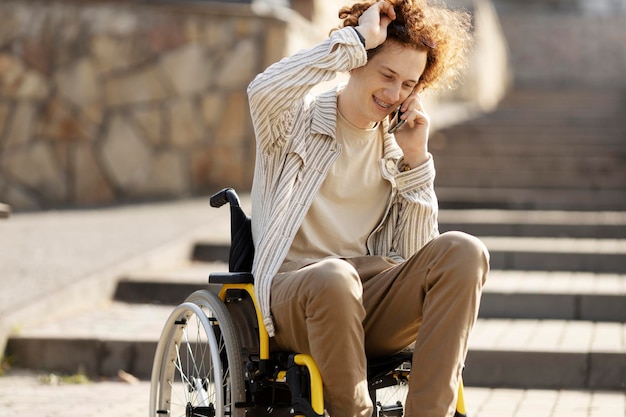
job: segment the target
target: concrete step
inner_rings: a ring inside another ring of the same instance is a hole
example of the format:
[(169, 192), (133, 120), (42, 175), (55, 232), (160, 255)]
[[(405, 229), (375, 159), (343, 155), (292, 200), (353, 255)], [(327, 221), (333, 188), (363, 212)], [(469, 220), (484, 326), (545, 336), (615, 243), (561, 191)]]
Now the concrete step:
[[(568, 108), (566, 104), (556, 105), (551, 109), (542, 108), (541, 104), (537, 102), (513, 103), (504, 99), (494, 111), (467, 121), (463, 125), (459, 124), (446, 128), (446, 130), (455, 131), (463, 130), (464, 125), (477, 128), (493, 127), (497, 128), (514, 127), (521, 131), (535, 130), (540, 135), (543, 129), (568, 130), (580, 135), (591, 131), (604, 129), (610, 132), (618, 131), (626, 127), (621, 115), (616, 113), (624, 110), (623, 105), (612, 106), (596, 112), (589, 112), (585, 113), (585, 109), (576, 109)], [(527, 141), (533, 141), (536, 137), (528, 137)], [(518, 93), (513, 91), (509, 98)], [(554, 94), (551, 90), (548, 95)], [(512, 134), (517, 133), (512, 130)]]
[(493, 387), (614, 389), (623, 390), (626, 385), (626, 323), (601, 323), (584, 321), (492, 319), (493, 320), (479, 320), (472, 335), (466, 365), (465, 379), (469, 385)]
[(114, 302), (108, 305), (86, 310), (79, 310), (72, 314), (56, 320), (22, 328), (9, 338), (6, 353), (16, 367), (28, 369), (66, 374), (74, 374), (80, 371), (92, 378), (117, 376), (119, 370), (123, 370), (143, 379), (149, 379), (156, 346), (164, 323), (173, 309), (169, 306), (148, 305), (146, 304), (136, 305)]
[(509, 270), (562, 271), (608, 273), (615, 273), (622, 274), (626, 273), (626, 240), (616, 239), (573, 239), (569, 238), (481, 237), (490, 252), (491, 256), (491, 268), (496, 269)]
[(0, 219), (5, 219), (10, 217), (11, 209), (11, 207), (10, 206), (6, 204), (0, 203)]
[[(436, 150), (441, 148), (438, 144), (445, 144), (447, 149), (454, 150), (457, 145), (463, 146), (473, 143), (480, 147), (486, 144), (519, 146), (522, 151), (533, 152), (539, 149), (547, 149), (556, 145), (589, 146), (594, 147), (599, 154), (606, 154), (606, 150), (602, 146), (616, 146), (624, 151), (623, 141), (620, 139), (626, 130), (626, 123), (622, 120), (616, 120), (614, 115), (606, 115), (598, 117), (588, 117), (584, 118), (564, 112), (547, 118), (541, 118), (534, 114), (526, 112), (524, 108), (508, 109), (500, 107), (492, 113), (485, 114), (473, 119), (469, 119), (461, 123), (438, 129), (432, 137)], [(563, 154), (568, 154), (572, 149), (562, 148)], [(523, 144), (530, 145), (524, 148)], [(454, 138), (454, 142), (449, 141)]]
[[(626, 322), (626, 275), (570, 272), (514, 271), (492, 270), (482, 298), (480, 314), (480, 318), (511, 318), (581, 320), (615, 322)], [(207, 288), (207, 277), (211, 272), (226, 271), (228, 266), (224, 263), (209, 263), (205, 264), (196, 262), (189, 265), (162, 271), (143, 270), (126, 276), (119, 282), (115, 295), (115, 301), (129, 303), (150, 303), (160, 305), (178, 305), (190, 293), (201, 288)]]
[(484, 290), (479, 316), (485, 318), (552, 319), (613, 322), (626, 323), (626, 275), (571, 272), (513, 271), (492, 270)]
[[(514, 89), (502, 102), (502, 108), (522, 108), (548, 118), (555, 112), (562, 113), (566, 109), (582, 117), (592, 116), (623, 115), (618, 111), (624, 107), (623, 93), (620, 89), (592, 88), (585, 86), (578, 88), (572, 86), (554, 87), (549, 89), (544, 86), (533, 87), (527, 86)], [(547, 2), (540, 0), (531, 3), (539, 3), (550, 8), (554, 6), (554, 2)], [(525, 8), (530, 2), (526, 0), (514, 0)], [(499, 0), (499, 3), (506, 3), (508, 0)]]
[[(458, 163), (451, 157), (449, 161), (437, 163), (437, 184), (448, 187), (527, 188), (577, 190), (595, 190), (599, 189), (616, 190), (623, 190), (626, 194), (626, 160), (618, 162), (605, 162), (597, 161), (597, 165), (578, 166), (574, 164), (565, 167), (566, 162), (557, 162), (549, 165), (549, 161), (529, 163), (518, 158), (506, 160), (498, 159), (509, 167), (502, 169), (488, 161), (493, 158), (485, 157), (476, 158), (458, 157), (464, 160), (464, 164)], [(465, 169), (461, 168), (465, 163), (469, 166)]]
[(479, 122), (486, 120), (501, 120), (507, 124), (517, 124), (530, 128), (537, 124), (551, 123), (566, 127), (571, 125), (561, 123), (561, 117), (567, 117), (573, 125), (589, 126), (591, 122), (598, 120), (607, 124), (621, 126), (625, 125), (623, 117), (625, 106), (622, 90), (592, 90), (587, 87), (576, 89), (571, 87), (559, 88), (551, 88), (541, 87), (535, 88), (523, 87), (512, 90), (500, 103), (496, 111), (477, 119), (472, 122)]
[(452, 230), (461, 230), (476, 236), (505, 236), (528, 237), (556, 237), (610, 239), (618, 239), (626, 236), (626, 212), (586, 212), (531, 210), (469, 210), (441, 210), (439, 214), (439, 228), (441, 232)]
[(624, 170), (626, 159), (626, 121), (623, 117), (625, 106), (622, 91), (596, 91), (556, 89), (516, 89), (503, 99), (493, 112), (435, 132), (428, 143), (438, 169), (436, 187), (442, 208), (480, 208), (594, 210), (626, 210), (626, 177)]
[[(461, 187), (438, 185), (436, 181), (436, 187), (440, 209), (499, 209), (522, 210), (554, 210), (577, 211), (626, 211), (626, 191), (622, 189), (549, 189), (524, 187), (520, 188), (474, 187)], [(470, 175), (465, 172), (458, 175)]]
[[(480, 319), (471, 340), (465, 375), (468, 385), (498, 387), (565, 388), (623, 390), (626, 371), (626, 323), (598, 323), (583, 321), (561, 321)], [(123, 303), (113, 303), (105, 308), (82, 311), (64, 319), (30, 328), (25, 328), (9, 339), (7, 351), (16, 365), (22, 368), (44, 370), (71, 374), (81, 369), (89, 376), (115, 377), (120, 369), (143, 379), (149, 378), (154, 353), (162, 326), (172, 309), (166, 306), (134, 305)]]
[[(496, 236), (494, 237), (481, 237), (491, 254), (491, 268), (496, 269), (508, 270), (559, 271), (571, 271), (605, 273), (626, 273), (626, 240), (614, 239), (570, 238), (535, 237), (516, 237)], [(218, 261), (227, 262), (227, 251), (224, 245), (209, 243), (197, 242), (194, 249), (194, 260), (199, 261), (211, 262)]]
[[(511, 133), (509, 128), (502, 127), (499, 131), (490, 127), (485, 127), (488, 131), (465, 126), (463, 131), (456, 133), (441, 131), (435, 134), (429, 144), (429, 149), (435, 158), (435, 163), (445, 162), (446, 158), (457, 156), (478, 157), (482, 156), (493, 158), (492, 163), (501, 164), (498, 160), (504, 161), (517, 158), (553, 158), (557, 160), (568, 158), (579, 158), (581, 164), (587, 156), (593, 164), (595, 158), (607, 158), (614, 161), (622, 160), (626, 153), (626, 146), (622, 140), (626, 129), (608, 137), (602, 135), (603, 139), (597, 139), (598, 134), (593, 133), (572, 139), (570, 134), (566, 132), (554, 132), (536, 143), (529, 142), (527, 138), (528, 133)], [(559, 135), (567, 138), (567, 142), (561, 143), (558, 139)], [(535, 159), (528, 159), (527, 163), (531, 166)]]
[(118, 283), (113, 297), (114, 301), (139, 304), (143, 303), (160, 305), (178, 305), (192, 292), (199, 289), (208, 287), (208, 275), (213, 272), (228, 272), (228, 266), (226, 262), (190, 262), (182, 262), (178, 265), (166, 268), (138, 270), (123, 276)]

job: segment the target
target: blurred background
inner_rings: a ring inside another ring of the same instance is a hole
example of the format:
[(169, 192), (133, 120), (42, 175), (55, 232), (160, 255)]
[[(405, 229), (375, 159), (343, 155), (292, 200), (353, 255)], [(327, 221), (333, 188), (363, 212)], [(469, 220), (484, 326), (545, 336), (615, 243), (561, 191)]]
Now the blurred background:
[[(145, 380), (149, 375), (154, 342), (171, 306), (205, 283), (208, 271), (224, 267), (228, 230), (227, 214), (205, 214), (206, 196), (226, 186), (237, 188), (247, 206), (254, 166), (254, 140), (245, 89), (254, 76), (276, 60), (321, 41), (338, 22), (337, 9), (348, 1), (314, 0), (203, 1), (147, 0), (3, 0), (0, 4), (0, 217), (0, 271), (0, 352), (7, 345), (3, 367), (86, 374), (90, 378), (115, 378), (119, 369)], [(542, 399), (557, 404), (560, 390), (574, 390), (587, 400), (561, 402), (585, 411), (575, 415), (624, 416), (626, 367), (626, 0), (450, 0), (448, 4), (472, 12), (476, 42), (469, 69), (458, 89), (426, 98), (433, 123), (430, 147), (436, 161), (441, 231), (459, 229), (480, 236), (490, 249), (493, 268), (467, 362), (466, 384), (487, 391), (473, 391), (475, 406), (485, 416), (562, 415), (519, 412), (530, 388), (555, 391)], [(488, 415), (505, 387), (517, 406)], [(596, 391), (611, 393), (601, 401), (593, 398)]]

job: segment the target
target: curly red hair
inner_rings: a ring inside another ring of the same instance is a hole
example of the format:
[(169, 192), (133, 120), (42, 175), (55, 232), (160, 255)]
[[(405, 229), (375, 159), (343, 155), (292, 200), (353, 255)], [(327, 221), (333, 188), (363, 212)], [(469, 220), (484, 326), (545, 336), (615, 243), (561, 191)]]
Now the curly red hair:
[[(430, 0), (385, 0), (393, 5), (397, 17), (388, 27), (387, 39), (412, 48), (427, 51), (427, 63), (418, 85), (419, 89), (440, 90), (453, 87), (456, 83), (467, 64), (468, 54), (473, 42), (471, 15), (465, 11), (448, 8), (442, 2)], [(363, 1), (340, 9), (339, 18), (343, 21), (341, 27), (357, 26), (359, 17), (376, 1)], [(368, 58), (372, 57), (389, 43), (387, 41), (378, 47), (368, 51)]]

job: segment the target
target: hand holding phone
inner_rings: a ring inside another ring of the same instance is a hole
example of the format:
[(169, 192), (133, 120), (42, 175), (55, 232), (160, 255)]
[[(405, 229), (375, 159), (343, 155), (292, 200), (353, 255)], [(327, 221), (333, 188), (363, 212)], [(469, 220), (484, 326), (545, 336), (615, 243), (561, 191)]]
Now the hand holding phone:
[[(413, 93), (396, 109), (396, 113), (391, 115), (392, 119), (389, 126), (389, 133), (396, 133), (395, 138), (396, 142), (401, 149), (404, 155), (404, 160), (406, 164), (412, 167), (420, 165), (429, 158), (427, 149), (428, 134), (430, 119), (425, 111), (421, 101), (419, 95)], [(409, 127), (398, 131), (405, 122)], [(407, 118), (405, 121), (401, 117)], [(402, 111), (403, 107), (406, 111)]]
[(395, 114), (390, 123), (390, 127), (389, 128), (388, 133), (393, 133), (397, 131), (406, 121), (407, 120), (400, 119), (400, 116), (405, 113), (401, 111), (401, 106), (399, 106)]

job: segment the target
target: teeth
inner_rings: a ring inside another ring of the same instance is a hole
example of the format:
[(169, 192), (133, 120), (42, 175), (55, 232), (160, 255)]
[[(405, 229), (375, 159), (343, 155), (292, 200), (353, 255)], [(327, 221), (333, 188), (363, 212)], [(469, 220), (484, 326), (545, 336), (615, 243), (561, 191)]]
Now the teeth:
[(387, 108), (391, 107), (391, 104), (387, 104), (387, 103), (381, 101), (375, 97), (374, 98), (375, 102), (379, 105), (385, 108)]

